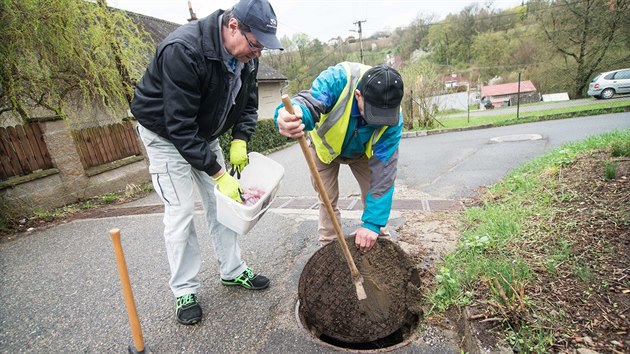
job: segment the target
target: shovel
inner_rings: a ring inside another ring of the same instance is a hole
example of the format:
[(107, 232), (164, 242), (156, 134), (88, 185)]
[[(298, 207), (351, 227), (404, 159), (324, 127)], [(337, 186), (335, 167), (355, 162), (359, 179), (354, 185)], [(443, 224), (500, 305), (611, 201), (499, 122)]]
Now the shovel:
[[(367, 297), (363, 284), (363, 277), (359, 272), (353, 260), (344, 237), (338, 220), (337, 219), (333, 208), (315, 164), (315, 162), (309, 150), (307, 142), (304, 136), (299, 138), (299, 143), (303, 153), (307, 161), (309, 168), (318, 188), (321, 198), (326, 206), (329, 216), (333, 223), (341, 248), (350, 269), (352, 277), (356, 290), (358, 300), (365, 300)], [(288, 95), (282, 95), (282, 101), (286, 110), (291, 114), (295, 114), (292, 104)]]

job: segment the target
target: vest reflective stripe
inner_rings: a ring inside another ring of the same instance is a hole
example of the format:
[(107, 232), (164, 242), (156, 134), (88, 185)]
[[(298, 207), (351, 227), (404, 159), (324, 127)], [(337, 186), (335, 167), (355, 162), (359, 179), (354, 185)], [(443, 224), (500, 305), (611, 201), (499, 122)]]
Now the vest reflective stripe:
[[(310, 135), (316, 150), (318, 156), (321, 161), (328, 164), (334, 160), (340, 153), (347, 131), (351, 113), (355, 89), (361, 77), (371, 67), (365, 65), (347, 62), (340, 63), (345, 68), (348, 80), (332, 110), (327, 114), (322, 114), (315, 128)], [(372, 145), (380, 138), (387, 127), (380, 128), (380, 133), (375, 132), (372, 139), (368, 142), (366, 152), (368, 156), (372, 156)]]
[(371, 138), (366, 146), (366, 151), (365, 151), (367, 158), (371, 158), (373, 154), (373, 145), (381, 138), (388, 126), (383, 126), (376, 130), (375, 130)]

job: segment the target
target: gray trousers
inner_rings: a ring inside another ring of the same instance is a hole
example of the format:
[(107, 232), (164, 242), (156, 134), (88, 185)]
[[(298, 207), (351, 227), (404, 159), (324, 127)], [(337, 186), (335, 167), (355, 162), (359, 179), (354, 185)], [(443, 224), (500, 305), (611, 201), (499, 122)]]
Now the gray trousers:
[[(216, 202), (213, 190), (215, 183), (207, 173), (193, 168), (180, 154), (172, 143), (138, 124), (138, 132), (146, 148), (150, 164), (149, 170), (155, 190), (164, 203), (164, 235), (171, 276), (169, 284), (175, 297), (196, 293), (200, 285), (198, 276), (201, 266), (201, 254), (194, 223), (194, 213), (195, 201), (194, 186), (196, 186), (202, 202), (208, 227), (213, 243), (215, 254), (219, 265), (221, 279), (233, 279), (244, 271), (247, 266), (242, 259), (236, 233), (216, 221)], [(224, 155), (217, 139), (208, 144), (218, 158), (221, 165), (225, 166)]]
[[(333, 208), (337, 220), (341, 225), (341, 215), (338, 207), (339, 191), (339, 185), (338, 180), (340, 165), (344, 164), (349, 166), (351, 171), (359, 185), (361, 192), (361, 198), (364, 209), (365, 207), (366, 199), (370, 186), (371, 171), (368, 164), (369, 160), (366, 156), (355, 159), (351, 159), (340, 157), (335, 158), (330, 164), (326, 164), (321, 161), (317, 155), (315, 148), (311, 143), (309, 150), (314, 160), (321, 179)], [(328, 213), (327, 208), (321, 197), (316, 183), (311, 176), (311, 181), (314, 189), (318, 192), (319, 202), (319, 212), (318, 235), (320, 246), (323, 246), (337, 240), (337, 235), (333, 222)]]

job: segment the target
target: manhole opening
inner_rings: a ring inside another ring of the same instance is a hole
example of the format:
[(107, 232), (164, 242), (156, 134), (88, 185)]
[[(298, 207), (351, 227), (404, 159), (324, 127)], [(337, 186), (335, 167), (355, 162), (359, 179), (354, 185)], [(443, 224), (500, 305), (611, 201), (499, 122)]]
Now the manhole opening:
[(415, 313), (409, 312), (406, 317), (405, 321), (401, 327), (391, 334), (383, 338), (366, 342), (346, 342), (329, 336), (325, 334), (321, 333), (306, 320), (300, 310), (300, 303), (298, 299), (296, 306), (296, 313), (299, 327), (307, 331), (314, 339), (324, 342), (322, 344), (330, 345), (337, 348), (355, 351), (386, 351), (393, 350), (408, 344), (414, 339), (414, 334), (418, 327), (421, 318)]
[[(367, 295), (366, 299), (358, 300), (352, 276), (338, 242), (334, 242), (319, 249), (310, 259), (305, 266), (300, 277), (298, 292), (299, 301), (296, 305), (296, 317), (301, 327), (305, 329), (315, 338), (334, 347), (352, 350), (371, 350), (397, 347), (408, 343), (418, 325), (422, 312), (420, 305), (422, 301), (421, 279), (414, 263), (402, 249), (392, 240), (379, 238), (377, 242), (369, 252), (362, 254), (354, 247), (349, 247), (353, 260), (363, 279), (362, 284)], [(346, 237), (347, 244), (354, 245), (354, 237)]]

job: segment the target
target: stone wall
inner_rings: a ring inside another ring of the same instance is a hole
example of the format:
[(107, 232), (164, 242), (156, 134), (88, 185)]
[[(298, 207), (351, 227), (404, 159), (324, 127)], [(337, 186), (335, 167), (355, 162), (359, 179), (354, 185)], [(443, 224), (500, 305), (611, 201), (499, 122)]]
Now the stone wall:
[(282, 89), (284, 85), (284, 82), (268, 82), (263, 84), (259, 84), (259, 94), (258, 92), (259, 102), (258, 113), (259, 119), (272, 119), (275, 113), (277, 106), (281, 103), (281, 99)]
[(129, 158), (99, 167), (98, 173), (87, 171), (83, 168), (80, 158), (66, 122), (62, 120), (40, 122), (45, 141), (55, 168), (53, 169), (17, 178), (12, 178), (7, 181), (3, 181), (0, 193), (7, 199), (29, 207), (53, 208), (58, 207), (84, 199), (125, 189), (129, 185), (140, 185), (150, 181), (146, 154), (143, 150), (143, 157)]

